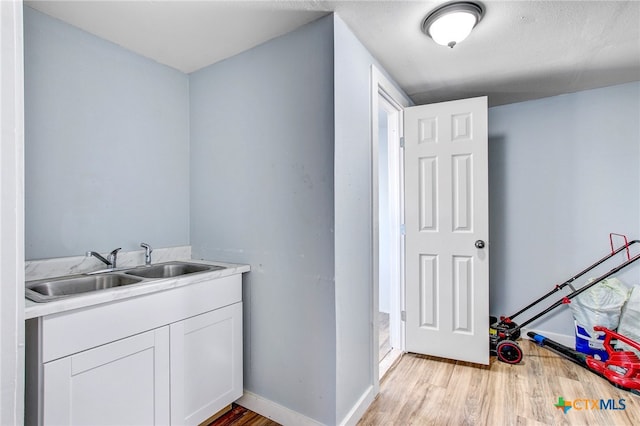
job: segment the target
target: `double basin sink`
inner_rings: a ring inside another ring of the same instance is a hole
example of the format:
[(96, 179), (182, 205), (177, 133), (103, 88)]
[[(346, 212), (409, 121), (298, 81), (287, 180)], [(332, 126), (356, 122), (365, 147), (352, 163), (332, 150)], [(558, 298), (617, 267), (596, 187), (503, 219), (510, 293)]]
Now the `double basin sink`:
[(128, 269), (116, 270), (99, 273), (93, 273), (30, 281), (26, 283), (25, 294), (28, 299), (37, 302), (47, 302), (82, 294), (140, 283), (155, 279), (169, 278), (224, 269), (219, 266), (175, 261), (146, 266), (139, 266)]

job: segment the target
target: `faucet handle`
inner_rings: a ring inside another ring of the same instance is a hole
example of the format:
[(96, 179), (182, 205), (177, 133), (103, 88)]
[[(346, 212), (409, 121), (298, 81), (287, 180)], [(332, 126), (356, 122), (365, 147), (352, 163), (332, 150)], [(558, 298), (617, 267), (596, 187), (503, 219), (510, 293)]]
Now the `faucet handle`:
[(121, 248), (117, 248), (110, 252), (108, 259), (112, 266), (112, 268), (116, 268), (117, 254), (120, 249), (121, 251)]
[(145, 265), (150, 265), (151, 263), (151, 254), (153, 250), (151, 246), (147, 243), (142, 242), (141, 241), (140, 246), (145, 249)]

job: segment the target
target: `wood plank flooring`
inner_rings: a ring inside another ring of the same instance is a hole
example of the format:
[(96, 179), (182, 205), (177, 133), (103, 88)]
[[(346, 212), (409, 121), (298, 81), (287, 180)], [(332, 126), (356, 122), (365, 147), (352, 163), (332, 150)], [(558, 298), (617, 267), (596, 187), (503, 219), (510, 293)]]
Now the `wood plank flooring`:
[[(640, 425), (640, 396), (616, 388), (600, 377), (544, 348), (539, 347), (526, 339), (522, 339), (520, 343), (524, 353), (524, 360), (518, 365), (510, 365), (497, 361), (493, 356), (489, 367), (406, 353), (391, 369), (381, 382), (380, 393), (359, 422), (357, 426), (448, 425), (508, 426), (513, 425), (586, 425), (627, 426)], [(217, 420), (211, 426), (277, 426), (275, 422), (240, 407), (239, 414)], [(556, 407), (560, 396), (566, 401), (593, 400), (599, 405), (600, 400), (614, 400), (616, 408), (622, 408), (619, 400), (624, 400), (625, 410), (585, 409), (592, 402), (581, 401), (577, 407), (569, 409), (566, 413)]]
[[(550, 351), (523, 339), (520, 343), (525, 354), (522, 362), (517, 365), (504, 364), (492, 357), (491, 366), (480, 366), (467, 363), (411, 354), (407, 354), (390, 370), (381, 383), (380, 393), (358, 424), (359, 426), (374, 425), (640, 425), (640, 397), (614, 387), (598, 376)], [(560, 396), (566, 401), (595, 400), (598, 406), (601, 399), (615, 401), (617, 408), (622, 408), (619, 400), (624, 399), (625, 410), (581, 409), (588, 402), (581, 402), (566, 412), (555, 407)]]
[(208, 425), (210, 426), (280, 426), (279, 424), (269, 419), (247, 409), (234, 403), (232, 406), (231, 410), (226, 413), (213, 422)]

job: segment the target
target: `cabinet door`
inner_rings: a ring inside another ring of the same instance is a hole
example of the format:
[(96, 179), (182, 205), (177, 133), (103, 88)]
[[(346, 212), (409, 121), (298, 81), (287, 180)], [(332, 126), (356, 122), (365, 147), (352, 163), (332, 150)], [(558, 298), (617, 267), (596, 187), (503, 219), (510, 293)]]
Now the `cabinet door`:
[(169, 424), (169, 331), (168, 326), (140, 334), (44, 364), (43, 400), (44, 404), (44, 425), (148, 425)]
[(243, 395), (242, 356), (242, 303), (237, 303), (232, 305), (190, 318), (170, 326), (171, 346), (171, 423), (175, 425), (197, 425)]

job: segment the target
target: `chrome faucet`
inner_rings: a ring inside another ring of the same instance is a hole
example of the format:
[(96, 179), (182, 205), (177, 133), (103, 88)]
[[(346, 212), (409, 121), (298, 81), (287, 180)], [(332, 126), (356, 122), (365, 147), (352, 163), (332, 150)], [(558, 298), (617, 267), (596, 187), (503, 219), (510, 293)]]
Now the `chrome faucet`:
[(151, 265), (151, 254), (153, 250), (151, 246), (149, 244), (143, 242), (139, 244), (141, 245), (140, 246), (145, 249), (145, 265)]
[(108, 256), (109, 257), (105, 259), (103, 256), (96, 252), (92, 251), (87, 251), (86, 254), (87, 258), (92, 256), (97, 258), (108, 266), (112, 268), (116, 268), (117, 254), (117, 252), (122, 249), (121, 248), (117, 248), (112, 251)]
[(109, 254), (108, 259), (114, 269), (116, 268), (117, 255), (119, 250), (121, 250), (121, 248), (116, 248), (118, 249), (115, 249)]
[(97, 258), (107, 265), (107, 266), (111, 266), (111, 262), (110, 261), (106, 259), (98, 253), (93, 251), (87, 251), (86, 254), (87, 257), (89, 257), (93, 256)]

